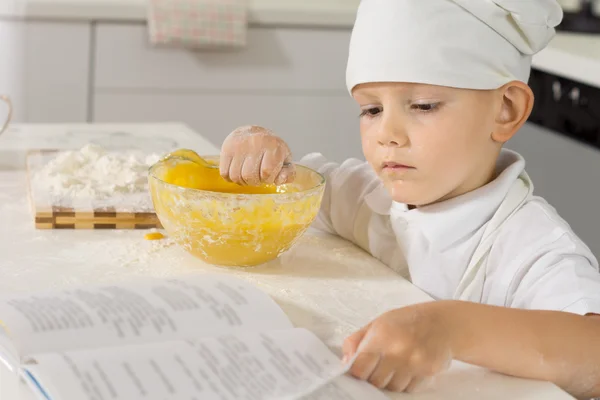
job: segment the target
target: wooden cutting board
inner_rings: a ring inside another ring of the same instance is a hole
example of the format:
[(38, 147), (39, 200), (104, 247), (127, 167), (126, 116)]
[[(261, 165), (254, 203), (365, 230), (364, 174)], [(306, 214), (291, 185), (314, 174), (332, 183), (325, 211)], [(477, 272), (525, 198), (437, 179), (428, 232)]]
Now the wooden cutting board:
[(98, 201), (83, 201), (66, 198), (55, 198), (40, 182), (36, 175), (48, 162), (58, 155), (59, 150), (34, 150), (27, 153), (27, 170), (29, 198), (36, 229), (143, 229), (162, 228), (154, 209), (148, 193), (133, 195), (121, 195), (115, 198)]

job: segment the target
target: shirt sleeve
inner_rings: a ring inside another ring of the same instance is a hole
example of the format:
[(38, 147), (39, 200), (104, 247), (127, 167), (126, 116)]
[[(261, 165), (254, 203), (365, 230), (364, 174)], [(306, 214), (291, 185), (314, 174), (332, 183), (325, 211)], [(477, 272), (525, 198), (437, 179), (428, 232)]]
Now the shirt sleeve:
[(504, 305), (513, 308), (562, 311), (583, 315), (590, 314), (600, 314), (600, 275), (598, 261), (589, 249), (570, 229), (564, 221), (553, 218), (535, 218), (536, 210), (529, 210), (531, 217), (530, 224), (523, 226), (518, 230), (505, 232), (500, 245), (495, 249), (499, 259), (491, 276), (493, 281), (491, 293), (505, 291)]
[(562, 311), (583, 315), (590, 314), (600, 314), (600, 275), (596, 267), (585, 256), (573, 254), (562, 254), (554, 259), (552, 263), (544, 265), (532, 266), (524, 277), (514, 294), (512, 302), (513, 307)]
[(315, 227), (330, 233), (338, 235), (358, 245), (356, 234), (355, 224), (359, 211), (365, 202), (365, 196), (379, 186), (380, 181), (371, 168), (366, 162), (356, 159), (349, 159), (340, 164), (328, 161), (324, 156), (318, 153), (311, 153), (301, 159), (298, 164), (308, 167), (324, 175), (326, 182), (326, 186), (320, 211), (313, 225)]

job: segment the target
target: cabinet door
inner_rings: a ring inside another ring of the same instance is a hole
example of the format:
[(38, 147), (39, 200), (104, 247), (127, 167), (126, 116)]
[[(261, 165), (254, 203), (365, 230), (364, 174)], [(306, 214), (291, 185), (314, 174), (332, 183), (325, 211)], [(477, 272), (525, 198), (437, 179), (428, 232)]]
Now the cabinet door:
[(87, 120), (88, 106), (90, 31), (89, 24), (80, 23), (28, 21), (16, 20), (0, 20), (0, 93), (10, 95), (14, 105), (14, 122), (40, 123), (47, 122), (83, 122)]
[(318, 29), (279, 27), (251, 27), (248, 32), (247, 47), (235, 50), (207, 50), (199, 51), (167, 46), (153, 46), (148, 43), (148, 34), (146, 25), (98, 23), (96, 32), (95, 69), (94, 87), (100, 90), (125, 89), (150, 89), (181, 92), (212, 91), (280, 93), (333, 92), (347, 94), (345, 83), (345, 73), (350, 33), (350, 29)]

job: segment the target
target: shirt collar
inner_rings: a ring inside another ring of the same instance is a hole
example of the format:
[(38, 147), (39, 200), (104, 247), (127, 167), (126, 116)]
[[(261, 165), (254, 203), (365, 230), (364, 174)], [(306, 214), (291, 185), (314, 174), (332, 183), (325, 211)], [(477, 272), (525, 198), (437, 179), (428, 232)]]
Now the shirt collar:
[(485, 186), (463, 195), (449, 200), (427, 206), (409, 210), (406, 204), (393, 202), (389, 194), (382, 183), (364, 199), (374, 213), (402, 218), (411, 226), (420, 230), (433, 245), (440, 249), (444, 249), (485, 225), (493, 215), (506, 196), (512, 185), (521, 176), (529, 181), (528, 177), (524, 173), (525, 161), (519, 154), (503, 148), (498, 159), (496, 168), (497, 178)]

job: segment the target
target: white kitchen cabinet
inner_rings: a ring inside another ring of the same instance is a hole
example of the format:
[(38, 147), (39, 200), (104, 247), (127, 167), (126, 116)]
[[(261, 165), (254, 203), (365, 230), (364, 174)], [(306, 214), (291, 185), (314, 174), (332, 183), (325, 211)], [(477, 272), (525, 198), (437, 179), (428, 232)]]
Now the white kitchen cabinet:
[(225, 137), (237, 126), (248, 124), (259, 124), (271, 128), (288, 142), (296, 159), (311, 151), (320, 151), (330, 159), (340, 161), (348, 157), (362, 157), (358, 123), (358, 108), (348, 95), (325, 96), (234, 94), (223, 93), (201, 94), (173, 94), (140, 92), (138, 93), (100, 93), (95, 96), (95, 120), (101, 122), (138, 122), (183, 121), (213, 143), (220, 145)]
[(84, 23), (50, 22), (15, 20), (0, 20), (0, 93), (9, 95), (14, 105), (14, 122), (86, 122), (88, 111), (90, 43), (90, 24)]
[(346, 90), (345, 71), (350, 33), (350, 29), (314, 29), (266, 27), (250, 27), (247, 47), (237, 50), (192, 51), (185, 49), (151, 46), (147, 39), (146, 26), (133, 24), (98, 24), (96, 34), (95, 70), (93, 112), (95, 122), (182, 121), (198, 131), (215, 143), (220, 143), (231, 130), (242, 124), (257, 124), (271, 128), (287, 140), (297, 157), (312, 151), (318, 151), (335, 160), (361, 156), (357, 115), (359, 110)]

